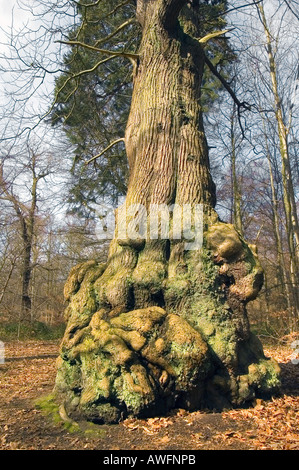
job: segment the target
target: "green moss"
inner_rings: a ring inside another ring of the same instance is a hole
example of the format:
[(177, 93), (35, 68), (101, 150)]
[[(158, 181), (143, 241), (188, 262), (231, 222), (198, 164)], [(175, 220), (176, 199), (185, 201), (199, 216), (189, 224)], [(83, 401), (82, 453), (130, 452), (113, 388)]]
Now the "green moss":
[(251, 364), (248, 369), (248, 380), (250, 384), (255, 386), (260, 392), (265, 393), (269, 393), (271, 390), (279, 388), (280, 384), (280, 380), (279, 377), (280, 373), (280, 369), (277, 363), (272, 359), (262, 359), (256, 364)]
[(50, 395), (42, 397), (38, 399), (34, 402), (36, 408), (41, 411), (43, 415), (51, 420), (55, 425), (59, 425), (63, 427), (66, 432), (71, 433), (77, 433), (82, 434), (86, 437), (97, 438), (106, 436), (106, 431), (99, 426), (93, 423), (85, 421), (76, 422), (71, 420), (67, 421), (63, 420), (59, 412), (60, 404), (56, 403), (56, 398), (54, 394), (50, 394)]
[(76, 316), (83, 315), (90, 315), (96, 311), (97, 309), (96, 297), (91, 285), (87, 284), (84, 285), (82, 284), (79, 290), (72, 298), (71, 305), (70, 303), (72, 313), (78, 315)]
[(80, 364), (76, 361), (70, 361), (68, 358), (64, 359), (60, 356), (57, 360), (57, 372), (55, 386), (60, 392), (64, 392), (68, 390), (73, 390), (80, 387), (81, 379), (81, 369)]
[(105, 438), (107, 434), (106, 430), (101, 427), (100, 425), (90, 422), (81, 422), (80, 425), (80, 431), (82, 434), (83, 432), (85, 437), (96, 438)]
[(41, 397), (34, 402), (36, 408), (40, 410), (44, 416), (50, 417), (55, 424), (63, 422), (62, 421), (62, 420), (59, 413), (59, 407), (60, 405), (56, 403), (54, 394), (50, 394), (50, 395), (42, 397)]
[(140, 364), (134, 368), (130, 370), (130, 373), (124, 373), (123, 375), (122, 388), (118, 392), (118, 398), (125, 403), (126, 407), (128, 411), (129, 415), (137, 416), (141, 414), (144, 409), (155, 402), (155, 391), (149, 381), (147, 372)]
[(79, 424), (73, 421), (67, 421), (63, 420), (61, 416), (59, 411), (60, 405), (56, 403), (54, 395), (51, 394), (45, 397), (39, 398), (41, 399), (36, 400), (35, 405), (41, 411), (43, 415), (51, 419), (54, 424), (62, 425), (65, 430), (70, 433), (79, 432), (80, 428)]

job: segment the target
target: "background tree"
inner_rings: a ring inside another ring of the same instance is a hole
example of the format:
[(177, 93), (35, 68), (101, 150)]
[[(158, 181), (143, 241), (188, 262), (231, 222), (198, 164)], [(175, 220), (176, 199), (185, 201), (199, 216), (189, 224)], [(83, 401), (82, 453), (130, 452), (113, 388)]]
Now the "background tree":
[[(47, 246), (47, 232), (56, 225), (56, 230), (59, 224), (53, 222), (55, 211), (58, 215), (63, 200), (61, 192), (62, 182), (54, 179), (63, 176), (63, 169), (58, 161), (54, 145), (50, 148), (46, 146), (44, 137), (42, 133), (29, 141), (23, 140), (21, 148), (16, 143), (11, 145), (1, 145), (0, 190), (0, 196), (2, 203), (1, 223), (2, 227), (1, 248), (1, 278), (2, 288), (0, 300), (2, 320), (13, 322), (30, 323), (37, 320), (42, 320), (45, 301), (46, 291), (51, 295), (56, 291), (57, 299), (59, 296), (57, 290), (57, 277), (61, 275), (61, 264), (56, 272), (50, 261), (52, 256), (57, 258), (59, 250), (56, 245), (54, 255), (51, 244)], [(63, 304), (61, 299), (56, 305), (60, 304), (57, 314), (61, 314)], [(53, 288), (50, 294), (50, 273), (52, 277)], [(45, 272), (48, 283), (46, 287)]]
[[(45, 178), (49, 173), (47, 166), (43, 168), (38, 168), (38, 156), (32, 149), (28, 148), (28, 158), (25, 164), (30, 176), (28, 191), (30, 196), (29, 201), (23, 202), (14, 187), (19, 184), (17, 180), (20, 175), (25, 176), (19, 166), (17, 173), (15, 173), (16, 161), (14, 157), (10, 155), (2, 158), (0, 178), (1, 196), (4, 201), (10, 205), (14, 212), (19, 224), (19, 232), (22, 243), (22, 261), (21, 282), (22, 286), (21, 303), (22, 317), (24, 321), (30, 320), (31, 314), (31, 309), (30, 282), (32, 274), (32, 256), (34, 241), (36, 235), (37, 211), (38, 186), (41, 180)], [(11, 176), (6, 176), (4, 163), (8, 161), (8, 173)]]
[[(290, 176), (293, 183), (295, 206), (298, 192), (295, 151), (297, 138), (298, 108), (296, 99), (297, 67), (297, 55), (296, 42), (290, 39), (296, 37), (297, 23), (284, 1), (270, 2), (264, 1), (247, 7), (232, 14), (231, 21), (235, 24), (237, 32), (231, 31), (232, 41), (238, 58), (233, 76), (237, 77), (238, 95), (243, 97), (251, 106), (251, 120), (249, 115), (242, 119), (243, 135), (237, 128), (235, 133), (238, 142), (237, 161), (237, 182), (241, 193), (242, 209), (242, 222), (246, 239), (257, 244), (261, 262), (265, 271), (265, 281), (261, 300), (252, 303), (249, 308), (251, 321), (261, 320), (260, 311), (268, 312), (273, 320), (267, 324), (268, 331), (279, 336), (275, 329), (285, 333), (297, 329), (296, 299), (293, 294), (295, 283), (291, 281), (289, 240), (290, 232), (287, 227), (283, 198), (283, 171), (280, 154), (280, 142), (276, 115), (271, 70), (275, 72), (277, 92), (284, 122), (287, 127)], [(220, 107), (217, 103), (208, 115), (208, 138), (217, 149), (211, 149), (211, 157), (213, 174), (216, 179), (218, 207), (225, 220), (233, 220), (234, 204), (232, 176), (234, 172), (229, 159), (231, 144), (231, 133), (227, 116), (230, 112), (230, 103), (224, 98)], [(271, 38), (272, 58), (275, 67), (270, 67), (267, 40), (262, 19), (259, 13), (263, 9)], [(294, 252), (296, 243), (294, 232), (291, 236)]]
[(289, 106), (289, 112), (283, 111), (282, 98), (278, 89), (277, 63), (275, 57), (275, 53), (272, 45), (273, 41), (273, 33), (270, 31), (262, 2), (257, 5), (260, 20), (263, 26), (266, 39), (267, 50), (270, 74), (270, 81), (274, 102), (274, 112), (277, 126), (277, 130), (281, 160), (281, 168), (283, 192), (283, 196), (288, 244), (290, 256), (290, 277), (292, 288), (294, 307), (296, 312), (294, 318), (298, 317), (299, 302), (298, 295), (298, 263), (299, 229), (293, 181), (289, 151), (288, 137), (290, 130), (292, 119), (292, 105)]
[[(272, 209), (275, 235), (279, 260), (283, 263), (285, 249), (280, 238), (284, 238), (287, 244), (287, 255), (289, 266), (280, 265), (281, 276), (286, 294), (288, 300), (289, 313), (293, 319), (290, 324), (292, 329), (296, 329), (298, 321), (298, 303), (297, 294), (298, 290), (297, 267), (297, 253), (298, 242), (296, 233), (298, 229), (298, 222), (295, 191), (295, 176), (293, 159), (289, 136), (292, 135), (292, 141), (297, 133), (295, 117), (297, 111), (295, 99), (297, 68), (297, 59), (293, 43), (289, 40), (292, 27), (296, 28), (287, 5), (283, 2), (278, 1), (275, 5), (276, 9), (274, 16), (267, 2), (255, 2), (258, 23), (254, 23), (256, 31), (252, 36), (256, 42), (258, 37), (262, 44), (266, 44), (264, 48), (250, 48), (247, 53), (251, 68), (254, 72), (252, 78), (260, 83), (254, 99), (260, 115), (259, 125), (263, 131), (263, 136), (259, 143), (259, 148), (267, 157), (273, 205)], [(273, 172), (278, 170), (280, 177), (280, 184), (278, 192), (274, 187)], [(284, 209), (284, 217), (279, 216), (277, 199), (281, 195), (281, 202)], [(278, 225), (279, 217), (283, 224), (280, 229)]]

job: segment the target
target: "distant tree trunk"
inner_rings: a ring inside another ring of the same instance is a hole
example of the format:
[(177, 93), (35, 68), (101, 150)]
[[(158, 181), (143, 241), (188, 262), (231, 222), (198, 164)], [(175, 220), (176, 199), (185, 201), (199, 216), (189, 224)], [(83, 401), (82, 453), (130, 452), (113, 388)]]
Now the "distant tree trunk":
[(21, 304), (22, 316), (21, 314), (22, 321), (31, 321), (31, 300), (30, 291), (31, 269), (31, 243), (26, 224), (26, 221), (23, 221), (22, 239), (24, 248), (23, 263), (21, 270), (22, 288), (21, 300)]
[(278, 203), (277, 194), (275, 186), (274, 178), (272, 165), (266, 132), (265, 131), (266, 154), (269, 170), (270, 183), (271, 187), (272, 206), (272, 210), (273, 214), (272, 219), (274, 235), (276, 246), (277, 275), (281, 288), (281, 295), (283, 295), (285, 299), (287, 308), (291, 311), (292, 307), (292, 303), (291, 299), (292, 295), (290, 289), (290, 282), (288, 278), (285, 266), (285, 262), (283, 253), (283, 249), (280, 231), (279, 222)]
[[(179, 208), (203, 206), (203, 245), (196, 249), (187, 249), (188, 236), (153, 239), (146, 233), (138, 238), (122, 233), (111, 242), (107, 263), (87, 262), (73, 268), (65, 287), (65, 298), (70, 301), (66, 310), (67, 326), (61, 349), (55, 391), (57, 397), (68, 414), (101, 422), (115, 422), (128, 416), (152, 416), (178, 406), (188, 409), (204, 407), (219, 408), (245, 403), (260, 395), (271, 394), (279, 384), (279, 369), (275, 361), (265, 359), (260, 342), (250, 333), (245, 304), (255, 297), (261, 288), (263, 277), (257, 258), (232, 225), (221, 222), (214, 210), (215, 188), (211, 178), (207, 144), (203, 127), (200, 94), (204, 57), (198, 28), (199, 3), (180, 0), (138, 0), (137, 17), (144, 31), (135, 70), (132, 102), (125, 138), (130, 174), (127, 196), (124, 206), (118, 210), (116, 233), (128, 229), (137, 209), (124, 221), (123, 210), (143, 206), (147, 214), (147, 230), (153, 204), (163, 208), (175, 205)], [(172, 234), (178, 231), (174, 212), (169, 218)]]
[(298, 321), (299, 309), (298, 279), (299, 267), (299, 228), (297, 212), (289, 153), (288, 136), (289, 130), (284, 121), (281, 98), (279, 94), (277, 78), (277, 68), (274, 51), (272, 45), (272, 37), (268, 25), (263, 5), (263, 3), (258, 3), (256, 6), (260, 15), (266, 38), (267, 50), (270, 69), (271, 86), (274, 99), (274, 107), (280, 147), (283, 194), (284, 207), (286, 220), (286, 228), (289, 252), (290, 254), (290, 280), (291, 280), (295, 325)]
[(22, 305), (22, 321), (31, 321), (31, 317), (32, 301), (30, 291), (30, 285), (32, 273), (32, 253), (36, 214), (37, 204), (37, 186), (39, 178), (35, 173), (35, 165), (33, 161), (32, 169), (33, 175), (32, 174), (31, 197), (31, 204), (26, 217), (20, 211), (19, 218), (21, 226), (21, 234), (23, 246), (23, 264), (21, 269), (22, 287), (22, 295), (21, 299)]
[(236, 111), (234, 106), (233, 112), (231, 116), (231, 127), (230, 131), (231, 149), (231, 166), (232, 176), (233, 198), (233, 222), (236, 228), (242, 236), (244, 236), (243, 227), (241, 207), (241, 195), (240, 186), (237, 175), (236, 164), (236, 143), (235, 128), (234, 130), (235, 124), (235, 113)]
[(13, 184), (5, 182), (2, 163), (0, 167), (0, 188), (5, 199), (10, 202), (16, 215), (20, 227), (19, 232), (21, 243), (20, 267), (21, 285), (21, 307), (20, 318), (22, 322), (30, 322), (31, 318), (32, 300), (31, 301), (30, 285), (32, 273), (32, 252), (34, 240), (34, 234), (36, 221), (37, 203), (37, 188), (39, 180), (44, 177), (47, 173), (36, 174), (37, 156), (32, 152), (28, 166), (31, 171), (30, 205), (23, 203), (13, 189)]

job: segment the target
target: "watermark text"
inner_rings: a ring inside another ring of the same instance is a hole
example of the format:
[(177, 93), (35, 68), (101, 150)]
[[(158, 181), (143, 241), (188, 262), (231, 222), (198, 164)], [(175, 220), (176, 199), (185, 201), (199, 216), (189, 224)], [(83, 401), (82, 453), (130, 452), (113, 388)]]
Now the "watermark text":
[(202, 204), (174, 204), (170, 205), (164, 204), (150, 204), (148, 208), (141, 204), (134, 204), (128, 205), (124, 203), (115, 208), (107, 207), (97, 211), (99, 216), (98, 221), (99, 221), (96, 233), (97, 237), (104, 240), (116, 238), (122, 240), (130, 239), (131, 240), (181, 240), (185, 242), (184, 250), (194, 250), (202, 248), (203, 232), (203, 208)]

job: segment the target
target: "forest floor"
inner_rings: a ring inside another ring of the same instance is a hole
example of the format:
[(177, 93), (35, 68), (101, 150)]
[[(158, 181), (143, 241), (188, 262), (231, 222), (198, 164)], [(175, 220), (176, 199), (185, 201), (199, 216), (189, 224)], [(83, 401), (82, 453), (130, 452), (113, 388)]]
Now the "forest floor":
[(274, 357), (280, 364), (282, 372), (282, 387), (280, 395), (268, 401), (258, 400), (251, 408), (230, 410), (221, 413), (207, 412), (188, 412), (178, 409), (164, 417), (147, 419), (130, 419), (116, 425), (99, 425), (91, 432), (67, 429), (63, 421), (55, 422), (36, 406), (36, 399), (51, 394), (55, 378), (55, 359), (58, 354), (59, 341), (26, 341), (24, 342), (10, 342), (5, 344), (5, 363), (0, 365), (0, 450), (125, 450), (129, 451), (148, 450), (158, 451), (191, 450), (299, 450), (299, 366), (291, 362), (291, 356), (294, 351), (290, 346), (265, 347), (265, 355)]

